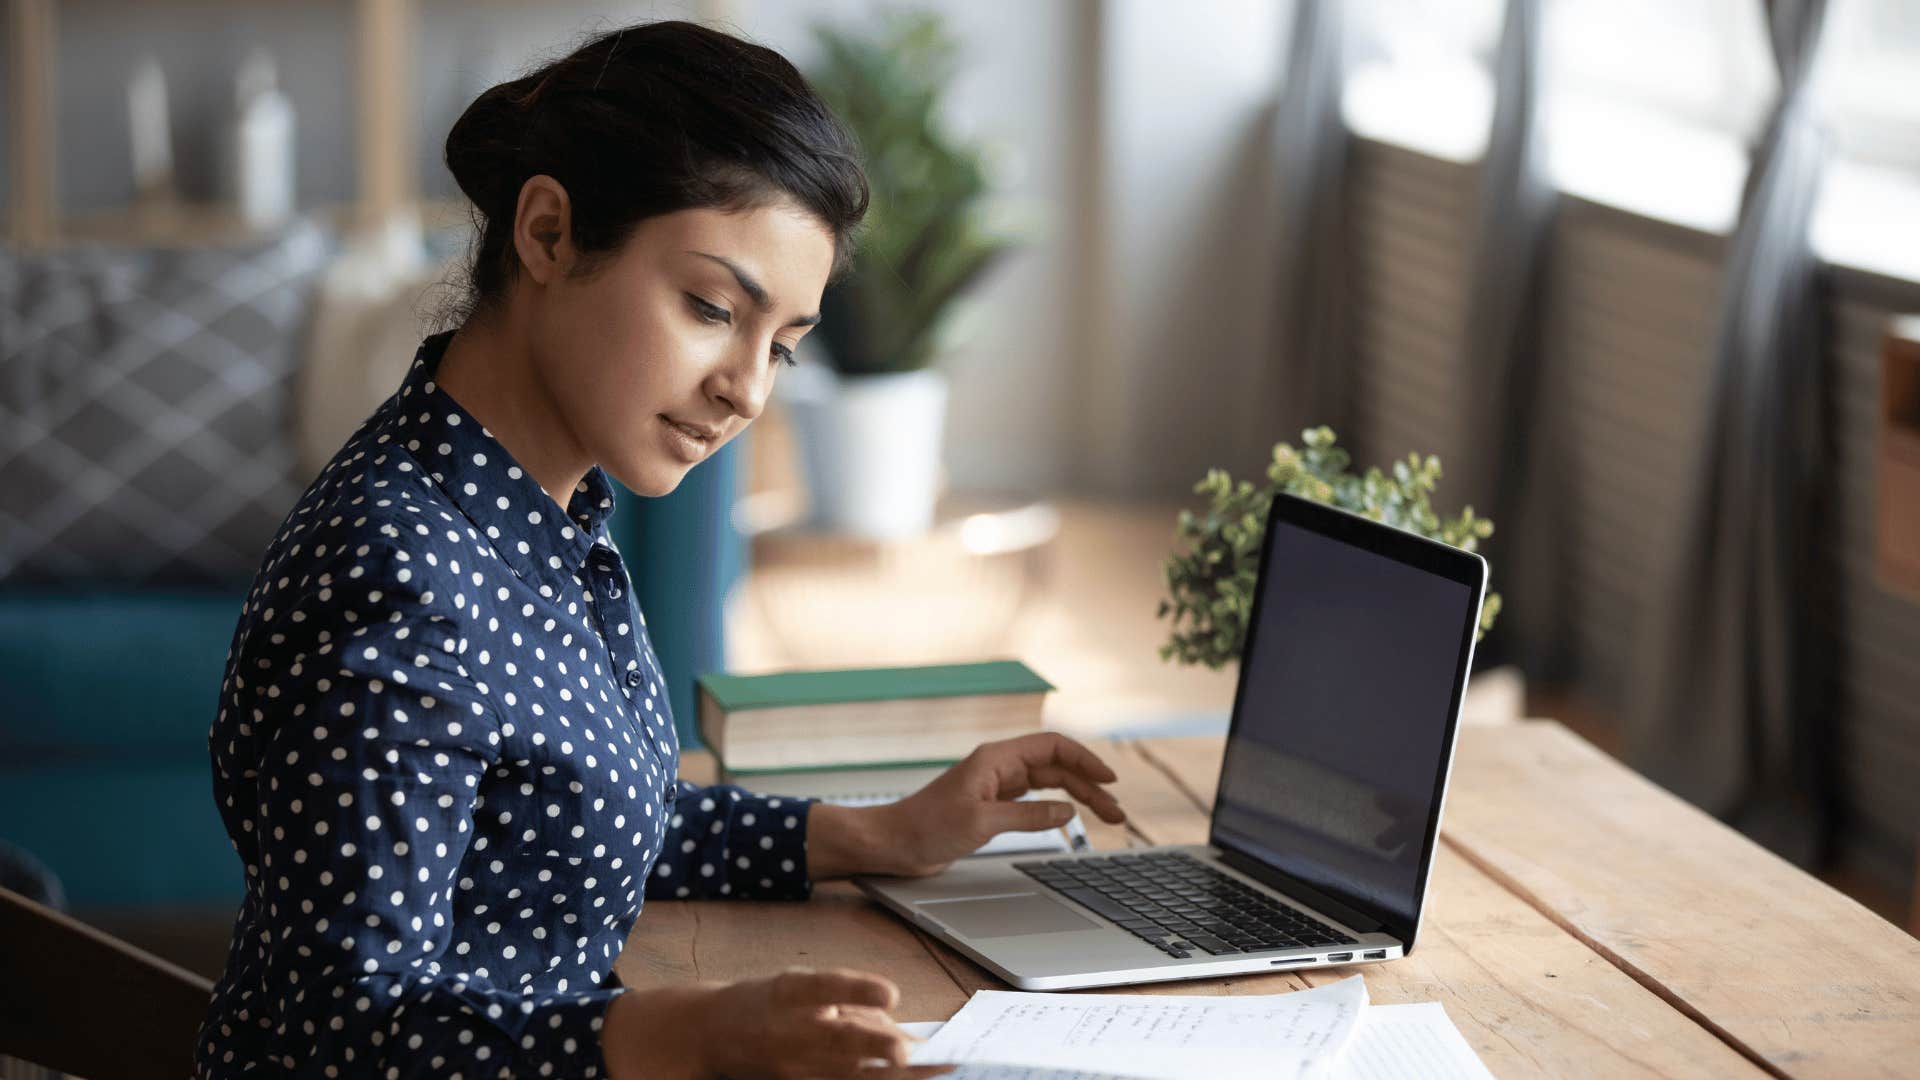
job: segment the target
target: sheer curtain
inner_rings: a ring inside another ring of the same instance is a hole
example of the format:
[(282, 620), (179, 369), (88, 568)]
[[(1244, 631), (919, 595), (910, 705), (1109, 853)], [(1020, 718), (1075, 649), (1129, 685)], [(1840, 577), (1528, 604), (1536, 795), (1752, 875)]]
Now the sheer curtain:
[[(1521, 498), (1527, 476), (1543, 354), (1539, 313), (1546, 298), (1541, 279), (1558, 195), (1547, 171), (1541, 125), (1540, 74), (1543, 14), (1541, 0), (1507, 0), (1499, 43), (1493, 57), (1494, 105), (1486, 152), (1482, 161), (1474, 265), (1464, 344), (1464, 367), (1469, 384), (1464, 400), (1468, 411), (1458, 489), (1453, 494), (1496, 522), (1496, 532), (1483, 549), (1497, 578), (1517, 575), (1532, 595), (1551, 588), (1553, 544), (1520, 516), (1530, 507)], [(1488, 643), (1500, 655), (1523, 651), (1521, 636), (1509, 633)], [(1538, 667), (1540, 657), (1523, 657), (1530, 667)]]
[(1275, 346), (1280, 398), (1275, 404), (1283, 440), (1297, 443), (1301, 429), (1326, 423), (1346, 437), (1351, 408), (1351, 380), (1346, 343), (1345, 201), (1342, 194), (1346, 178), (1349, 136), (1340, 106), (1349, 51), (1341, 0), (1297, 0), (1275, 130), (1278, 204), (1275, 213), (1281, 242)]
[(1808, 239), (1821, 177), (1823, 140), (1812, 106), (1815, 61), (1828, 6), (1824, 0), (1773, 0), (1766, 9), (1781, 90), (1753, 157), (1725, 267), (1704, 421), (1684, 515), (1670, 545), (1660, 621), (1643, 646), (1642, 704), (1630, 719), (1629, 756), (1641, 771), (1803, 865), (1821, 858), (1831, 818), (1830, 734), (1815, 706), (1825, 684), (1807, 612), (1820, 598), (1810, 546), (1817, 496), (1811, 468), (1817, 449), (1822, 346), (1819, 268)]

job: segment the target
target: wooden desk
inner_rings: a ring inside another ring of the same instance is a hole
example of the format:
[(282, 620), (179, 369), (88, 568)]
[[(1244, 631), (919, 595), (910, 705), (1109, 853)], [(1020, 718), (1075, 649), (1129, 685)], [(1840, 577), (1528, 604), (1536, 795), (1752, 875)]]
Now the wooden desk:
[[(1410, 957), (1382, 964), (1096, 990), (1164, 994), (1261, 994), (1285, 992), (1361, 972), (1376, 1003), (1439, 1001), (1497, 1076), (1920, 1076), (1920, 941), (1635, 774), (1553, 722), (1464, 729), (1422, 933)], [(821, 885), (809, 903), (649, 901), (617, 969), (628, 984), (753, 977), (794, 965), (854, 967), (886, 974), (902, 988), (897, 1020), (945, 1020), (978, 988), (1006, 988), (994, 976), (881, 909), (844, 881)], [(1131, 821), (1120, 829), (1087, 818), (1096, 848), (1205, 841), (1223, 739), (1204, 737), (1103, 743), (1098, 749), (1121, 776), (1114, 788)], [(683, 774), (710, 783), (712, 759), (689, 752)]]

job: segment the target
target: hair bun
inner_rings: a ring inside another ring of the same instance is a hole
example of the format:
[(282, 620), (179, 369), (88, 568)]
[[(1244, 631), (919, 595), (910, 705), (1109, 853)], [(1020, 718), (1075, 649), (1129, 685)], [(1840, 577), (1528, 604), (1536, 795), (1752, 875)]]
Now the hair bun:
[(533, 93), (540, 79), (538, 73), (491, 87), (473, 101), (450, 129), (445, 146), (445, 163), (464, 195), (490, 219), (504, 212), (510, 214), (526, 177), (524, 135), (528, 131)]

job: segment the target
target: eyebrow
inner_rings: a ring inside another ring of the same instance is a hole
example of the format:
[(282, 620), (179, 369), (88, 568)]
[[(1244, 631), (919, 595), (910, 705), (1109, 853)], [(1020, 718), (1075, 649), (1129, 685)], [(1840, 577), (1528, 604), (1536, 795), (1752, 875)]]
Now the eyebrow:
[[(731, 272), (739, 285), (763, 312), (771, 311), (773, 305), (764, 287), (735, 262), (722, 256), (698, 251), (689, 251), (688, 253), (719, 263)], [(789, 322), (788, 327), (813, 326), (821, 321), (820, 313), (815, 313), (799, 317)]]

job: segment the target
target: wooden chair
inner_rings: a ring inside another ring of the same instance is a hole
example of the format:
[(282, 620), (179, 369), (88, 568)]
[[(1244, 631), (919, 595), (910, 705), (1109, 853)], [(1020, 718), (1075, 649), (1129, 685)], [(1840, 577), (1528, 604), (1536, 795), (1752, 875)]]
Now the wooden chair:
[(0, 1074), (5, 1074), (7, 1057), (95, 1080), (159, 1077), (175, 1080), (190, 1073), (193, 1041), (212, 994), (212, 982), (12, 891), (0, 887)]

